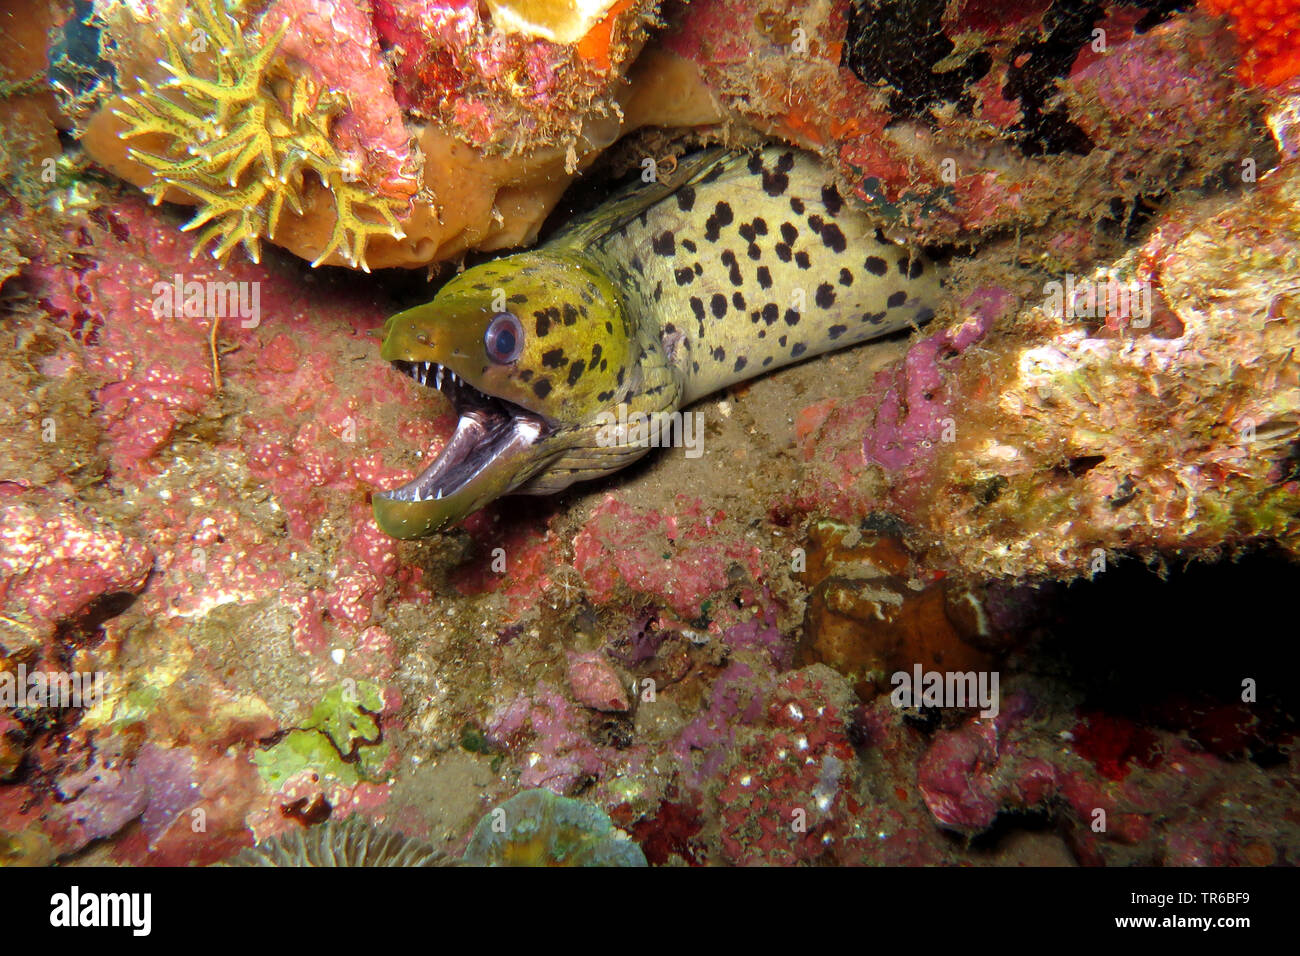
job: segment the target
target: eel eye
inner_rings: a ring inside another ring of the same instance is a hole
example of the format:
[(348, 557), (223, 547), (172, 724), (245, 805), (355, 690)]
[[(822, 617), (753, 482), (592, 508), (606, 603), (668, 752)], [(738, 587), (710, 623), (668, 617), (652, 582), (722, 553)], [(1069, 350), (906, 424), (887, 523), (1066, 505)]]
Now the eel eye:
[(524, 331), (518, 318), (510, 312), (501, 312), (494, 316), (485, 333), (484, 342), (487, 354), (495, 363), (504, 364), (514, 362), (522, 352), (524, 341)]

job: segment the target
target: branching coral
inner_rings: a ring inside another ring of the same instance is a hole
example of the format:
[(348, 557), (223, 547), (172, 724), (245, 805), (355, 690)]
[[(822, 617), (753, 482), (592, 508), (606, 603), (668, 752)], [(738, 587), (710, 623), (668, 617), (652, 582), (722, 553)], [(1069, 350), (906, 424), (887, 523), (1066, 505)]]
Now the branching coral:
[(128, 126), (123, 138), (150, 136), (164, 144), (158, 152), (134, 147), (129, 154), (154, 171), (154, 182), (145, 188), (156, 204), (174, 187), (198, 199), (201, 208), (182, 229), (189, 231), (201, 228), (193, 253), (212, 245), (212, 257), (224, 262), (235, 245), (242, 243), (251, 259), (260, 261), (260, 238), (274, 236), (284, 205), (299, 214), (312, 176), (334, 197), (336, 217), (329, 240), (311, 265), (319, 265), (336, 252), (355, 267), (366, 269), (365, 246), (372, 235), (404, 236), (397, 218), (408, 210), (406, 201), (376, 195), (358, 177), (356, 167), (331, 143), (331, 125), (348, 107), (347, 98), (302, 76), (292, 76), (275, 54), (290, 24), (286, 21), (258, 47), (247, 42), (232, 11), (232, 0), (195, 0), (173, 29), (163, 34), (168, 57), (160, 63), (172, 77), (156, 85), (141, 80), (139, 94), (123, 96), (124, 108), (115, 112)]

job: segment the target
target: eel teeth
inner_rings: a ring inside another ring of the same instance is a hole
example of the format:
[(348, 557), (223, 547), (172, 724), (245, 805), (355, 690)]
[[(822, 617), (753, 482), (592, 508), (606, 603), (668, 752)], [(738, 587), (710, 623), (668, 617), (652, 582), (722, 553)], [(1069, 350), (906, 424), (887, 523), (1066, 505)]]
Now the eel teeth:
[(402, 371), (422, 386), (431, 387), (446, 393), (450, 386), (463, 384), (457, 375), (451, 370), (437, 363), (431, 362), (398, 362), (398, 366)]

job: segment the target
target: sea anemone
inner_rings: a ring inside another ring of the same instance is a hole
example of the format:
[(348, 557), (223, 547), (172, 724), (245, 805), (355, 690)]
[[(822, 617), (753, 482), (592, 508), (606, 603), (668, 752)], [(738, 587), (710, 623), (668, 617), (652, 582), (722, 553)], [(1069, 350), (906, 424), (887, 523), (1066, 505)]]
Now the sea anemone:
[(323, 867), (428, 867), (448, 864), (446, 856), (431, 846), (394, 832), (380, 828), (360, 817), (353, 816), (341, 821), (330, 821), (305, 829), (294, 830), (237, 853), (221, 865), (241, 867), (283, 867), (290, 866)]

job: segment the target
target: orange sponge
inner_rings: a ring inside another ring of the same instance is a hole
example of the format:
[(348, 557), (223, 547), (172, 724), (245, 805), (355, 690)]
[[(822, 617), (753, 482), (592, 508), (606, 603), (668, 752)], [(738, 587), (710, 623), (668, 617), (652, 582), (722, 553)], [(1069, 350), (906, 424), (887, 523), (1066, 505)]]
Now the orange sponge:
[(1246, 82), (1262, 86), (1276, 86), (1300, 73), (1300, 0), (1203, 0), (1204, 7), (1215, 14), (1230, 14), (1242, 50), (1241, 75)]

